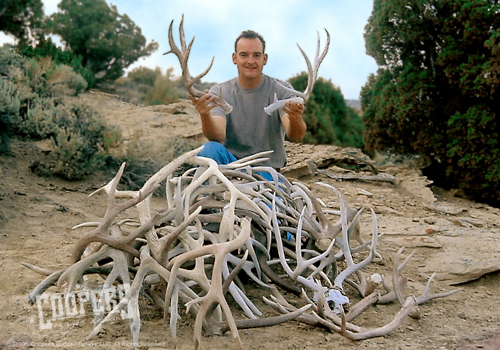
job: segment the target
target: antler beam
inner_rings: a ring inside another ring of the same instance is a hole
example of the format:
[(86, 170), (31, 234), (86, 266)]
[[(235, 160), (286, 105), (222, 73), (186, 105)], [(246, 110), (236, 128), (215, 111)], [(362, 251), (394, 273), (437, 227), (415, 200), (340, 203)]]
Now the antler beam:
[(283, 85), (277, 79), (276, 81), (284, 90), (291, 93), (296, 96), (285, 100), (278, 100), (275, 94), (275, 101), (270, 105), (264, 109), (267, 114), (271, 115), (275, 111), (283, 107), (287, 102), (291, 101), (296, 103), (305, 104), (311, 96), (313, 88), (318, 76), (318, 70), (328, 51), (330, 43), (330, 37), (329, 32), (325, 29), (327, 37), (326, 45), (320, 56), (320, 36), (318, 31), (317, 48), (313, 67), (308, 57), (301, 47), (297, 44), (298, 47), (306, 61), (308, 72), (308, 84), (304, 92), (300, 92)]
[[(187, 64), (194, 40), (194, 36), (188, 46), (186, 46), (183, 24), (184, 20), (184, 16), (183, 14), (179, 27), (179, 32), (181, 48), (180, 50), (176, 44), (173, 37), (173, 19), (170, 24), (168, 34), (170, 49), (171, 50), (163, 54), (174, 53), (178, 58), (181, 65), (182, 75), (184, 83), (189, 93), (193, 96), (198, 98), (204, 95), (205, 93), (194, 88), (194, 84), (197, 82), (209, 72), (213, 64), (215, 56), (212, 60), (208, 68), (196, 77), (192, 78), (189, 72)], [(227, 114), (232, 111), (232, 107), (220, 96), (214, 95), (214, 102), (224, 110)]]

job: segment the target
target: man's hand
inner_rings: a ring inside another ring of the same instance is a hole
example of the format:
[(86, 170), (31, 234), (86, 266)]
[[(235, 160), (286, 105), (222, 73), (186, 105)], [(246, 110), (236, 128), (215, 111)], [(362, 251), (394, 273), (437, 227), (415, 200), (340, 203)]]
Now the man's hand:
[(291, 140), (295, 142), (300, 142), (304, 136), (306, 129), (306, 125), (302, 118), (302, 115), (305, 108), (303, 104), (299, 104), (291, 101), (287, 102), (283, 108), (283, 110), (286, 114), (283, 115), (281, 119), (287, 136)]
[(210, 111), (217, 106), (213, 101), (215, 96), (209, 94), (208, 91), (204, 91), (207, 93), (198, 98), (196, 98), (190, 94), (189, 93), (189, 97), (193, 103), (196, 109), (200, 114), (200, 115), (205, 116), (210, 115)]
[(217, 106), (213, 101), (215, 97), (207, 92), (209, 91), (207, 89), (204, 94), (200, 98), (196, 98), (190, 94), (189, 96), (194, 105), (196, 109), (200, 114), (200, 117), (202, 125), (202, 130), (205, 136), (211, 141), (217, 141), (222, 143), (225, 139), (226, 127), (226, 120), (224, 116), (215, 115), (211, 116), (211, 110)]
[(291, 102), (287, 102), (283, 108), (283, 111), (289, 116), (290, 120), (293, 120), (301, 117), (303, 113), (304, 109), (304, 105), (293, 102), (289, 101)]

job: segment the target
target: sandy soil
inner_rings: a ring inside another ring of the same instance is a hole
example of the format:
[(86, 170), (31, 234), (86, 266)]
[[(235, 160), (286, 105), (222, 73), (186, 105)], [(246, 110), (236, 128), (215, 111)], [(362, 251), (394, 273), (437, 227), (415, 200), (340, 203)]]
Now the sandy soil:
[[(457, 294), (420, 305), (420, 319), (407, 318), (398, 329), (383, 337), (356, 342), (348, 340), (337, 334), (293, 321), (268, 328), (240, 330), (244, 349), (500, 349), (500, 272), (500, 209), (454, 197), (443, 190), (431, 191), (429, 181), (407, 163), (385, 162), (377, 165), (383, 172), (395, 176), (396, 182), (339, 181), (326, 176), (324, 172), (312, 174), (305, 165), (307, 160), (331, 174), (371, 175), (366, 166), (363, 172), (346, 171), (342, 166), (354, 162), (351, 155), (360, 151), (342, 149), (332, 146), (309, 146), (289, 145), (288, 151), (290, 162), (286, 176), (297, 177), (330, 207), (338, 206), (331, 191), (315, 183), (319, 181), (331, 184), (343, 192), (352, 206), (373, 208), (378, 218), (378, 231), (385, 234), (379, 241), (378, 251), (383, 258), (367, 268), (367, 272), (391, 275), (393, 258), (400, 247), (406, 247), (404, 255), (416, 251), (403, 273), (410, 278), (404, 296), (421, 293), (431, 273), (437, 274), (432, 286), (433, 293), (462, 288)], [(14, 142), (12, 156), (0, 157), (0, 267), (3, 278), (0, 288), (0, 349), (25, 349), (28, 342), (33, 348), (88, 349), (130, 349), (131, 339), (127, 321), (118, 320), (106, 326), (104, 331), (93, 341), (84, 341), (92, 329), (93, 322), (91, 314), (54, 321), (51, 329), (40, 329), (39, 309), (27, 303), (27, 296), (45, 277), (22, 266), (22, 261), (55, 271), (68, 266), (73, 245), (84, 231), (70, 229), (80, 223), (99, 220), (105, 212), (106, 197), (102, 195), (88, 198), (90, 193), (111, 179), (114, 173), (104, 178), (96, 175), (80, 182), (69, 182), (54, 178), (45, 179), (31, 173), (29, 167), (36, 153), (43, 151), (33, 143)], [(141, 129), (144, 139), (155, 140), (175, 136), (201, 139), (201, 129), (192, 106), (185, 103), (149, 108), (137, 107), (95, 92), (82, 97), (97, 108), (112, 122), (121, 126), (126, 139)], [(162, 311), (143, 300), (141, 333), (142, 349), (173, 349), (167, 321), (162, 318)], [(389, 323), (399, 309), (398, 303), (371, 307), (355, 322), (362, 327), (373, 328)], [(178, 349), (193, 349), (193, 320), (183, 313), (178, 332)], [(204, 349), (235, 348), (231, 336), (203, 337)], [(261, 302), (264, 290), (253, 286), (246, 292), (267, 317), (278, 313)], [(363, 236), (369, 239), (371, 232), (369, 210), (361, 222)], [(353, 302), (359, 299), (352, 290), (347, 290)], [(234, 307), (235, 318), (244, 318), (240, 310)], [(49, 292), (59, 291), (55, 286)]]

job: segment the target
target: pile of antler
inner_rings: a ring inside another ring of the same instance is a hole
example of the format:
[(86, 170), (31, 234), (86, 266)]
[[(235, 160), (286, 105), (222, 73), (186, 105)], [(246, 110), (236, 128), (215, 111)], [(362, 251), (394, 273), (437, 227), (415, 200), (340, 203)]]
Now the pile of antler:
[[(213, 160), (197, 156), (200, 148), (185, 154), (167, 165), (149, 179), (140, 191), (118, 191), (117, 186), (125, 168), (124, 163), (110, 183), (92, 194), (105, 190), (108, 197), (106, 213), (100, 222), (82, 224), (74, 228), (95, 227), (81, 237), (74, 248), (73, 263), (69, 268), (53, 273), (40, 283), (28, 297), (32, 304), (52, 285), (66, 286), (66, 292), (72, 292), (85, 274), (95, 273), (108, 276), (103, 283), (103, 290), (118, 282), (128, 285), (125, 296), (108, 315), (96, 315), (96, 326), (87, 339), (96, 336), (106, 323), (127, 308), (131, 319), (130, 327), (134, 344), (138, 343), (141, 324), (138, 298), (140, 290), (144, 288), (169, 319), (172, 342), (176, 342), (177, 321), (180, 310), (179, 300), (196, 319), (194, 329), (195, 349), (200, 347), (203, 329), (207, 334), (220, 333), (230, 330), (238, 349), (242, 348), (238, 328), (267, 326), (294, 319), (331, 330), (356, 340), (384, 335), (398, 327), (406, 316), (418, 305), (433, 298), (449, 295), (456, 291), (440, 294), (429, 294), (430, 278), (424, 293), (418, 297), (402, 297), (406, 279), (399, 274), (410, 257), (399, 265), (400, 250), (395, 259), (392, 283), (376, 274), (367, 279), (361, 270), (375, 258), (378, 237), (376, 216), (372, 209), (373, 231), (371, 241), (365, 242), (361, 239), (358, 220), (362, 211), (350, 208), (342, 194), (325, 183), (340, 200), (340, 219), (334, 224), (327, 219), (322, 203), (300, 182), (291, 182), (271, 168), (252, 166), (266, 154), (259, 154), (219, 167)], [(370, 305), (394, 301), (401, 303), (401, 309), (392, 322), (381, 328), (365, 329), (350, 323)], [(261, 319), (262, 314), (245, 292), (238, 273), (248, 274), (248, 281), (269, 292), (272, 298), (264, 300), (285, 315)], [(151, 195), (162, 183), (166, 183), (166, 196), (161, 208), (152, 208)], [(228, 291), (249, 319), (235, 320), (226, 300)], [(349, 301), (344, 292), (345, 282), (354, 287), (363, 299), (345, 311)], [(302, 297), (305, 307), (295, 308), (279, 293), (280, 288)], [(118, 220), (118, 215), (134, 205), (137, 209), (138, 221), (134, 228), (129, 220)], [(174, 172), (185, 162), (194, 166), (180, 176), (173, 177)], [(271, 172), (274, 182), (263, 181), (259, 172)], [(356, 263), (363, 251), (368, 251), (364, 259)], [(351, 243), (353, 237), (360, 242), (355, 248)], [(99, 303), (105, 303), (103, 294)], [(346, 266), (341, 272), (339, 265)]]

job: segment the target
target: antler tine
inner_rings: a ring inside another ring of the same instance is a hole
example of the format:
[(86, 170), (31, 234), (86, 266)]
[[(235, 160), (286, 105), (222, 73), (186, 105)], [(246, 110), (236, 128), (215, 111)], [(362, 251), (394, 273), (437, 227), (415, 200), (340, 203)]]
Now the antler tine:
[[(181, 47), (184, 52), (186, 49), (185, 35), (183, 27), (184, 18), (184, 14), (182, 14), (181, 21), (179, 27), (179, 31)], [(194, 40), (194, 36), (189, 45), (190, 47)]]
[(309, 98), (312, 91), (312, 88), (314, 84), (315, 80), (315, 76), (313, 68), (310, 61), (308, 57), (298, 43), (297, 45), (303, 56), (306, 62), (308, 70), (308, 83), (306, 89), (301, 96), (302, 97), (303, 97), (305, 101)]
[[(183, 73), (184, 82), (190, 94), (196, 97), (200, 97), (205, 93), (195, 89), (193, 85), (197, 82), (209, 72), (212, 67), (215, 57), (213, 57), (211, 62), (208, 68), (200, 74), (194, 78), (192, 78), (189, 72), (187, 64), (190, 54), (192, 45), (193, 45), (195, 37), (194, 37), (186, 48), (183, 29), (182, 28), (181, 45), (185, 54), (181, 62), (181, 69)], [(180, 31), (181, 34), (181, 28)]]
[(172, 20), (169, 26), (168, 34), (168, 38), (170, 47), (170, 50), (169, 51), (164, 53), (163, 55), (166, 55), (170, 53), (174, 53), (177, 57), (180, 57), (182, 55), (173, 38), (173, 34), (172, 29), (174, 20)]
[[(317, 35), (318, 37), (315, 57), (314, 62), (314, 69), (311, 68), (308, 58), (306, 58), (306, 61), (308, 65), (308, 70), (309, 74), (308, 79), (308, 84), (304, 93), (306, 97), (307, 100), (312, 92), (312, 87), (314, 84), (317, 78), (317, 73), (319, 68), (318, 61), (319, 54), (320, 50), (320, 36), (319, 31), (317, 31)], [(301, 51), (304, 56), (304, 53), (300, 47), (299, 45), (299, 48)]]
[[(330, 41), (330, 35), (327, 29), (325, 28), (324, 28), (327, 35), (327, 41), (324, 49), (323, 52), (317, 61), (317, 65), (319, 68), (319, 66), (322, 62), (326, 56), (327, 53), (329, 49)], [(319, 51), (319, 38), (318, 40), (318, 53)], [(318, 34), (319, 36), (319, 33)]]
[(330, 42), (330, 37), (329, 33), (325, 27), (325, 31), (327, 35), (327, 40), (326, 45), (321, 55), (319, 55), (320, 49), (320, 36), (318, 31), (318, 35), (317, 48), (314, 63), (314, 68), (312, 68), (311, 64), (308, 58), (302, 49), (297, 45), (302, 53), (306, 61), (308, 68), (309, 73), (307, 89), (303, 92), (306, 97), (305, 102), (310, 97), (314, 84), (317, 79), (318, 71), (320, 66), (328, 51)]
[(320, 35), (318, 30), (317, 33), (317, 37), (318, 37), (316, 50), (315, 59), (315, 66), (318, 61), (319, 54), (320, 50)]
[[(194, 88), (194, 84), (207, 74), (212, 67), (215, 58), (214, 56), (208, 68), (200, 74), (194, 78), (192, 78), (189, 72), (187, 63), (195, 37), (194, 36), (188, 45), (186, 45), (185, 35), (183, 26), (184, 20), (184, 14), (182, 17), (179, 27), (180, 45), (181, 49), (176, 45), (173, 36), (173, 20), (171, 21), (168, 32), (168, 39), (171, 50), (163, 54), (165, 55), (173, 52), (178, 58), (181, 65), (182, 75), (184, 83), (189, 93), (193, 96), (198, 98), (204, 95), (205, 93)], [(232, 111), (232, 107), (220, 96), (214, 95), (214, 103), (221, 107), (227, 115)]]
[(183, 27), (184, 15), (182, 15), (181, 22), (179, 26), (179, 31), (180, 43), (181, 49), (178, 48), (173, 37), (173, 19), (170, 24), (168, 35), (169, 43), (171, 50), (163, 54), (174, 53), (178, 58), (181, 64), (181, 69), (184, 83), (187, 88), (189, 93), (196, 97), (201, 97), (204, 93), (197, 90), (193, 87), (195, 83), (205, 75), (206, 75), (211, 68), (213, 63), (213, 59), (208, 69), (192, 80), (187, 64), (192, 46), (194, 42), (195, 37), (194, 36), (188, 45), (186, 45), (185, 35)]
[[(215, 57), (213, 57), (211, 62), (208, 68), (190, 81), (185, 81), (186, 86), (191, 95), (195, 96), (196, 97), (201, 97), (204, 93), (194, 88), (194, 84), (197, 82), (209, 72), (214, 62)], [(184, 64), (183, 62), (184, 69), (188, 72), (187, 62), (189, 54), (189, 51), (186, 57), (185, 62)]]
[(298, 97), (293, 97), (288, 99), (278, 100), (275, 94), (275, 101), (271, 104), (264, 108), (266, 113), (270, 115), (277, 110), (283, 107), (286, 103), (290, 101), (303, 104), (308, 101), (312, 93), (313, 87), (317, 79), (319, 67), (326, 55), (328, 51), (330, 42), (330, 37), (329, 32), (325, 29), (327, 36), (327, 42), (324, 50), (321, 55), (319, 55), (320, 49), (320, 43), (319, 32), (318, 35), (318, 41), (315, 59), (314, 64), (314, 69), (306, 54), (301, 47), (297, 43), (297, 45), (303, 56), (306, 62), (308, 70), (308, 83), (305, 92), (296, 91), (295, 89), (285, 86), (277, 80), (276, 81), (281, 87), (284, 90), (291, 93)]

